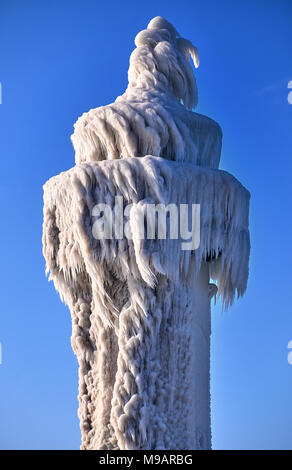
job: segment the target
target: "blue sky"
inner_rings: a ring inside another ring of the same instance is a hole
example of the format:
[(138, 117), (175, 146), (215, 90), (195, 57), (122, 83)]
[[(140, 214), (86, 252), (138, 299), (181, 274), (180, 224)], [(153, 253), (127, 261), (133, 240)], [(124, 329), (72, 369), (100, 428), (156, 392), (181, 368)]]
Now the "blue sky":
[(69, 312), (45, 277), (41, 243), (42, 223), (42, 186), (48, 178), (74, 166), (74, 154), (70, 139), (75, 121), (84, 111), (113, 101), (126, 87), (129, 56), (134, 47), (134, 37), (154, 16), (162, 15), (172, 22), (180, 33), (197, 45), (202, 63), (196, 73), (199, 92), (198, 111), (220, 122), (224, 133), (221, 167), (236, 176), (252, 194), (250, 218), (252, 250), (250, 264), (250, 276), (247, 293), (225, 314), (219, 304), (212, 310), (212, 419), (213, 449), (292, 448), (292, 366), (287, 362), (288, 343), (292, 338), (291, 236), (292, 107), (288, 102), (288, 83), (292, 78), (292, 4), (291, 0), (186, 1), (79, 1), (27, 1), (2, 0), (0, 6), (0, 80), (2, 84), (2, 102), (0, 106), (1, 206), (1, 290), (0, 341), (2, 345), (2, 364), (0, 368), (0, 449), (79, 449), (80, 435), (77, 414), (77, 362), (70, 346), (71, 324)]

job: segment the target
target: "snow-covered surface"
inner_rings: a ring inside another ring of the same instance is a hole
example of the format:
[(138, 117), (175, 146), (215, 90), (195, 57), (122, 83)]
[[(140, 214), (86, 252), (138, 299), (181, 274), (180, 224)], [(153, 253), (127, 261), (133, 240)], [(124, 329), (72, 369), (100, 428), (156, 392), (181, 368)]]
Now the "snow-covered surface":
[[(77, 121), (72, 139), (76, 153), (76, 167), (51, 179), (44, 186), (43, 250), (50, 276), (61, 296), (69, 306), (72, 316), (72, 346), (79, 360), (79, 409), (83, 449), (186, 449), (209, 448), (211, 444), (209, 381), (210, 315), (210, 297), (217, 289), (209, 284), (210, 277), (215, 280), (224, 305), (231, 305), (236, 294), (241, 296), (246, 289), (250, 246), (248, 226), (249, 193), (232, 175), (218, 169), (222, 134), (219, 125), (210, 119), (190, 111), (197, 101), (197, 90), (191, 67), (186, 58), (189, 51), (198, 65), (197, 51), (189, 42), (178, 36), (174, 28), (161, 17), (152, 20), (147, 29), (136, 36), (137, 49), (131, 55), (128, 90), (114, 104), (92, 110)], [(201, 231), (199, 248), (193, 251), (181, 249), (180, 240), (140, 239), (137, 224), (138, 217), (149, 203), (201, 204)], [(129, 214), (132, 239), (96, 240), (92, 234), (92, 209), (98, 203), (105, 203), (114, 208), (115, 196), (122, 196), (125, 204), (133, 204)]]

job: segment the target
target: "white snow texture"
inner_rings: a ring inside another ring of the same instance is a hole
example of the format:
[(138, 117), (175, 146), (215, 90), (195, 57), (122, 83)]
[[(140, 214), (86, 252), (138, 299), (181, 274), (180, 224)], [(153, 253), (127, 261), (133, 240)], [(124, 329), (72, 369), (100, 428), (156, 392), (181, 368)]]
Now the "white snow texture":
[[(129, 84), (125, 93), (112, 104), (91, 110), (78, 119), (72, 139), (76, 154), (76, 166), (50, 179), (44, 186), (43, 251), (47, 268), (57, 290), (70, 309), (72, 317), (72, 346), (79, 362), (79, 414), (82, 436), (81, 449), (206, 449), (211, 447), (209, 374), (210, 366), (210, 299), (217, 291), (215, 284), (208, 284), (211, 278), (215, 281), (224, 306), (231, 306), (236, 294), (240, 297), (246, 290), (250, 246), (248, 225), (249, 193), (233, 176), (219, 169), (222, 135), (220, 126), (212, 120), (191, 110), (198, 103), (196, 82), (189, 59), (191, 55), (196, 67), (200, 64), (197, 49), (186, 39), (181, 38), (173, 26), (161, 17), (156, 17), (135, 37), (136, 48), (130, 57)], [(179, 240), (142, 239), (138, 236), (137, 219), (148, 203), (201, 204), (200, 247), (192, 251), (183, 251)], [(92, 234), (92, 209), (99, 202), (114, 207), (115, 196), (122, 196), (125, 204), (132, 204), (128, 218), (132, 238), (96, 240)]]

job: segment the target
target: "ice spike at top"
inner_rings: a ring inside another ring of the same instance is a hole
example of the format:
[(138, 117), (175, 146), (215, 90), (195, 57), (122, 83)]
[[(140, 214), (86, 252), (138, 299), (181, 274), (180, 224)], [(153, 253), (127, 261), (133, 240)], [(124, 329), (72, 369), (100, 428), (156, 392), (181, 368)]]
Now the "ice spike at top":
[[(199, 65), (199, 58), (197, 48), (188, 40), (180, 37), (177, 31), (168, 21), (161, 17), (155, 17), (149, 23), (147, 29), (140, 32), (135, 39), (135, 44), (137, 48), (132, 54), (130, 62), (129, 77), (129, 85), (147, 87), (147, 86), (157, 87), (156, 83), (160, 86), (163, 91), (168, 90), (177, 100), (182, 101), (186, 108), (193, 108), (197, 105), (198, 97), (195, 78), (190, 63), (190, 57), (192, 57), (196, 69)], [(141, 62), (145, 64), (145, 68), (140, 68)], [(149, 71), (153, 77), (149, 77)]]
[(138, 33), (135, 39), (136, 49), (131, 53), (128, 75), (129, 82), (125, 93), (118, 97), (114, 103), (91, 110), (80, 117), (75, 125), (75, 129), (72, 140), (76, 153), (76, 163), (89, 162), (152, 155), (172, 160), (190, 162), (198, 165), (218, 168), (221, 150), (222, 132), (220, 126), (211, 119), (191, 111), (197, 105), (198, 97), (196, 81), (190, 61), (190, 56), (197, 68), (199, 64), (198, 49), (188, 40), (181, 37), (173, 26), (162, 17), (156, 17), (149, 22), (147, 29)]

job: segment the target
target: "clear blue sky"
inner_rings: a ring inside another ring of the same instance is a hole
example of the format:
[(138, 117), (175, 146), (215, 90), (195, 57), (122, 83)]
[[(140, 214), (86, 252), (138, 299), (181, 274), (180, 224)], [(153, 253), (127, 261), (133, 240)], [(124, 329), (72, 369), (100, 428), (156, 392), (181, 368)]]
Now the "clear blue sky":
[(217, 449), (292, 448), (292, 365), (287, 364), (288, 341), (292, 339), (291, 234), (292, 107), (288, 102), (288, 83), (292, 78), (292, 0), (216, 1), (206, 0), (152, 1), (24, 1), (2, 0), (0, 6), (0, 80), (2, 84), (3, 102), (0, 106), (1, 200), (1, 289), (0, 338), (4, 360), (0, 368), (0, 449), (79, 448), (80, 436), (77, 415), (77, 362), (70, 346), (71, 324), (69, 312), (45, 277), (41, 243), (42, 225), (42, 186), (48, 178), (74, 166), (74, 155), (70, 140), (74, 122), (85, 110), (112, 102), (126, 87), (129, 56), (134, 47), (134, 37), (155, 15), (165, 16), (183, 36), (193, 41), (200, 53), (201, 64), (196, 73), (199, 91), (198, 112), (208, 115), (220, 123), (224, 134), (221, 167), (236, 176), (252, 193), (250, 219), (252, 248), (247, 295), (222, 315), (220, 304), (213, 308), (212, 365), (212, 415), (213, 447)]

